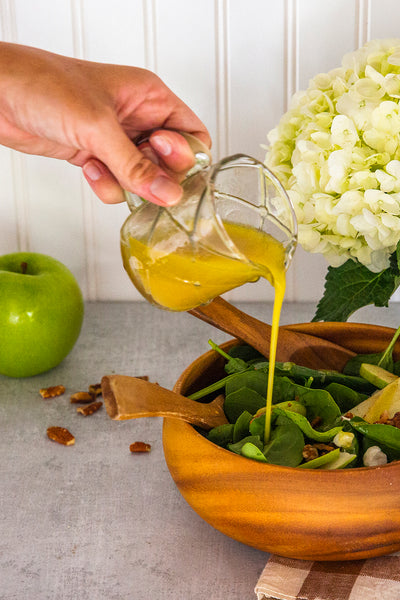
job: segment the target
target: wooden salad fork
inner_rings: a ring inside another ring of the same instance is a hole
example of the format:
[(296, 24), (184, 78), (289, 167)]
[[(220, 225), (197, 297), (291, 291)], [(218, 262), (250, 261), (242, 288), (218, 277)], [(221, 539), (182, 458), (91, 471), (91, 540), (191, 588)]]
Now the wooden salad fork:
[(122, 375), (109, 375), (102, 378), (102, 391), (104, 402), (108, 415), (114, 420), (123, 420), (144, 417), (160, 416), (180, 419), (206, 430), (209, 430), (216, 426), (228, 423), (223, 408), (224, 397), (220, 395), (209, 403), (200, 403), (153, 383), (134, 377)]
[[(279, 332), (277, 352), (277, 360), (297, 362), (296, 357), (301, 355), (301, 365), (316, 369), (329, 369), (341, 371), (348, 360), (356, 354), (352, 351), (326, 339), (291, 329), (280, 327)], [(209, 303), (188, 311), (192, 315), (241, 340), (253, 347), (268, 358), (271, 336), (271, 326), (245, 313), (219, 296)]]

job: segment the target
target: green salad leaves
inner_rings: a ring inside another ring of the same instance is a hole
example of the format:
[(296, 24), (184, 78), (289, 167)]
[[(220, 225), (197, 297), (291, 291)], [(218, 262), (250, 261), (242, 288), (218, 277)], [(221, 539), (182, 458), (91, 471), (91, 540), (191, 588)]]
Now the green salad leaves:
[(377, 387), (359, 374), (361, 365), (366, 363), (383, 365), (393, 373), (397, 366), (392, 357), (393, 346), (400, 332), (400, 327), (387, 350), (379, 355), (365, 355), (355, 358), (344, 373), (334, 371), (309, 369), (289, 362), (275, 364), (271, 433), (268, 441), (264, 441), (265, 421), (265, 407), (269, 364), (264, 357), (248, 346), (236, 346), (227, 354), (210, 340), (210, 345), (226, 359), (225, 369), (227, 376), (189, 397), (199, 400), (215, 392), (225, 393), (224, 410), (229, 423), (212, 429), (207, 435), (208, 439), (219, 446), (244, 457), (265, 463), (310, 469), (332, 469), (379, 465), (400, 459), (400, 417), (376, 423), (369, 423), (359, 416), (352, 415), (351, 411), (377, 391)]

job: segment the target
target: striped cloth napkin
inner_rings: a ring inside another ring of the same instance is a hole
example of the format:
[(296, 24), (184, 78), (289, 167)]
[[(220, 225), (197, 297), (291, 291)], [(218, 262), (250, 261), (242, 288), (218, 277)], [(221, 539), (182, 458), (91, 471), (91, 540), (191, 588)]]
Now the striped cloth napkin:
[(400, 552), (387, 556), (363, 560), (336, 562), (317, 562), (292, 559), (272, 555), (266, 565), (255, 588), (258, 600), (400, 600)]

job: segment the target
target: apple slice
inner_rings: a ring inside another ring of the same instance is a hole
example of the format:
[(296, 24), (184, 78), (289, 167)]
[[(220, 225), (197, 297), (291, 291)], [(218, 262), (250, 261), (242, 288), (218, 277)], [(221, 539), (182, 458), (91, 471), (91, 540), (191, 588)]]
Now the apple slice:
[(389, 371), (377, 365), (373, 364), (366, 363), (362, 363), (360, 367), (360, 376), (379, 388), (383, 388), (389, 384), (397, 379), (398, 377)]
[(328, 470), (343, 469), (347, 467), (357, 459), (357, 455), (345, 451), (341, 451), (338, 456), (334, 460), (327, 463), (321, 466), (320, 469), (324, 470)]
[(359, 416), (369, 423), (374, 423), (378, 421), (383, 413), (387, 412), (389, 418), (392, 418), (396, 412), (400, 412), (400, 378), (396, 378), (393, 382), (388, 384), (383, 389), (379, 390), (351, 410), (351, 413), (355, 416)]

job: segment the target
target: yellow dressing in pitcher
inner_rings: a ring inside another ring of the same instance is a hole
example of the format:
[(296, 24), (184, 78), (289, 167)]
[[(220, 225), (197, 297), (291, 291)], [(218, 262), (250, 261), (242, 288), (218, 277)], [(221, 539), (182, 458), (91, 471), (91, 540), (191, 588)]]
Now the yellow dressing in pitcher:
[(195, 248), (189, 243), (169, 253), (147, 245), (131, 237), (121, 248), (125, 268), (138, 289), (149, 301), (169, 310), (178, 311), (185, 311), (208, 302), (217, 296), (246, 283), (256, 281), (261, 277), (267, 279), (275, 289), (275, 296), (272, 323), (266, 410), (265, 443), (269, 440), (274, 371), (280, 314), (285, 290), (285, 250), (282, 244), (266, 233), (246, 226), (225, 222), (224, 226), (229, 236), (237, 248), (248, 260), (247, 262), (212, 252), (201, 246)]

